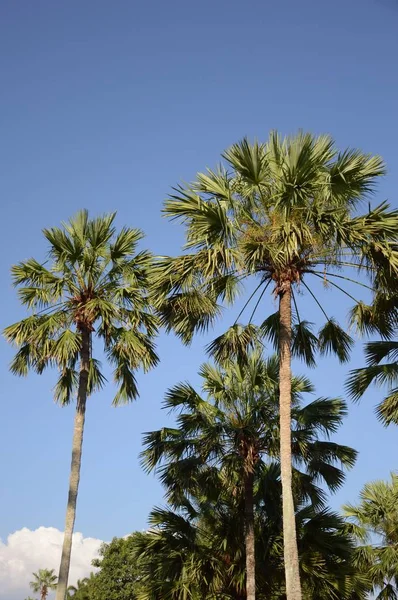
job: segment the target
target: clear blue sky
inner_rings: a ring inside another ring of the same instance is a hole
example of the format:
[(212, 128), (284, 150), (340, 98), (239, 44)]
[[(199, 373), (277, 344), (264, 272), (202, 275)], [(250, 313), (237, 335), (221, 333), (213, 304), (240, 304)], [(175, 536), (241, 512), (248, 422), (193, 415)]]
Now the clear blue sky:
[[(94, 214), (117, 209), (117, 223), (141, 227), (147, 234), (145, 244), (156, 253), (178, 253), (183, 231), (160, 217), (162, 203), (172, 185), (217, 162), (221, 151), (244, 135), (265, 138), (271, 128), (290, 134), (299, 128), (332, 133), (340, 147), (353, 146), (384, 156), (390, 172), (380, 186), (378, 197), (396, 204), (398, 191), (397, 136), (398, 54), (398, 4), (394, 0), (304, 1), (283, 0), (279, 2), (223, 0), (148, 2), (94, 0), (59, 2), (48, 0), (2, 0), (0, 10), (0, 143), (2, 227), (0, 261), (2, 292), (1, 328), (23, 316), (10, 283), (9, 270), (11, 263), (30, 257), (43, 258), (45, 250), (40, 228), (58, 224), (83, 206)], [(160, 407), (165, 389), (181, 379), (197, 380), (195, 373), (203, 357), (204, 338), (198, 338), (189, 350), (171, 336), (162, 335), (158, 344), (162, 362), (156, 371), (140, 379), (141, 398), (133, 406), (111, 409), (112, 386), (89, 400), (82, 475), (76, 529), (85, 535), (106, 539), (144, 527), (150, 507), (161, 502), (162, 493), (155, 479), (142, 473), (137, 460), (142, 432), (162, 426), (166, 418)], [(0, 412), (2, 459), (1, 464), (0, 537), (24, 526), (32, 529), (40, 525), (63, 528), (74, 409), (55, 406), (51, 396), (54, 374), (20, 380), (7, 373), (12, 351), (0, 341), (1, 396)], [(363, 482), (386, 475), (397, 466), (397, 429), (384, 430), (377, 424), (372, 408), (380, 393), (373, 389), (359, 407), (350, 405), (350, 416), (338, 438), (360, 450), (358, 463), (332, 504), (354, 501)], [(341, 395), (347, 368), (340, 369), (334, 360), (324, 360), (312, 375), (320, 395)], [(344, 301), (332, 293), (326, 304), (343, 320), (347, 307)], [(362, 365), (362, 349), (358, 343), (351, 366)], [(315, 307), (304, 299), (304, 314), (314, 320)], [(231, 322), (226, 317), (218, 331)]]

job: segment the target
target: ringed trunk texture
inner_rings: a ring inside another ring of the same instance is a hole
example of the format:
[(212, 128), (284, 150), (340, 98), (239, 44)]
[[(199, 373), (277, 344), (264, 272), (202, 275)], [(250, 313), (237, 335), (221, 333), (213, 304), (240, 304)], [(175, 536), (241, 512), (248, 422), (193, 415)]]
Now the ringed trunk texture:
[(245, 541), (246, 563), (246, 600), (255, 600), (256, 587), (255, 570), (255, 543), (254, 520), (254, 506), (253, 491), (254, 479), (253, 472), (245, 475)]
[(82, 341), (79, 380), (72, 446), (72, 455), (68, 499), (66, 514), (65, 528), (61, 559), (58, 581), (56, 592), (56, 600), (65, 600), (67, 589), (70, 566), (72, 543), (72, 538), (75, 520), (77, 499), (80, 475), (83, 439), (87, 394), (89, 370), (91, 333), (88, 331), (82, 331)]
[(279, 295), (280, 338), (279, 345), (280, 365), (279, 370), (280, 400), (280, 450), (283, 517), (284, 559), (286, 586), (286, 594), (287, 600), (302, 600), (301, 590), (294, 505), (292, 487), (291, 429), (291, 343), (292, 339), (291, 290), (291, 283), (287, 281)]

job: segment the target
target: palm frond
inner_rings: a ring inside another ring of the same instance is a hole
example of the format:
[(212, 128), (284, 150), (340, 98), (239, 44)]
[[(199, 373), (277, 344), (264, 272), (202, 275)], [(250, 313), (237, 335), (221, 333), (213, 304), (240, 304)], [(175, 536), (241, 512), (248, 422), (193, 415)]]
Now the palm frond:
[(335, 354), (342, 363), (348, 361), (349, 359), (351, 349), (354, 343), (352, 338), (340, 327), (334, 319), (329, 319), (321, 329), (318, 334), (318, 341), (321, 354), (327, 354), (331, 353)]
[(366, 362), (370, 366), (378, 365), (381, 361), (387, 358), (393, 361), (398, 362), (398, 342), (390, 341), (377, 341), (375, 342), (370, 342), (366, 344), (365, 349)]
[(167, 331), (174, 331), (182, 340), (186, 344), (190, 343), (195, 332), (199, 331), (206, 332), (220, 314), (220, 308), (214, 299), (194, 289), (193, 291), (185, 293), (177, 294), (169, 298), (168, 301), (158, 307), (158, 312), (160, 321), (160, 325), (165, 327)]
[(398, 424), (398, 388), (393, 388), (390, 392), (376, 407), (376, 414), (381, 423), (385, 426), (392, 424)]
[(118, 363), (114, 371), (114, 380), (118, 387), (118, 391), (114, 397), (112, 404), (115, 406), (126, 403), (137, 398), (139, 396), (136, 378), (133, 371), (129, 365), (129, 361), (119, 358)]
[(143, 237), (143, 233), (138, 229), (132, 229), (125, 226), (118, 234), (114, 242), (110, 246), (110, 257), (112, 261), (116, 263), (125, 257), (129, 257), (134, 254), (138, 243)]
[(341, 398), (319, 398), (318, 399), (306, 405), (300, 409), (294, 411), (293, 417), (299, 426), (306, 428), (310, 427), (315, 430), (323, 433), (329, 436), (332, 433), (336, 432), (341, 425), (344, 418), (348, 415), (347, 405)]
[(258, 330), (256, 326), (251, 324), (244, 326), (236, 324), (228, 329), (225, 333), (219, 336), (208, 345), (206, 349), (207, 353), (215, 359), (220, 364), (233, 360), (242, 362), (246, 362), (250, 351), (259, 343)]
[(54, 398), (56, 402), (63, 406), (70, 404), (76, 392), (78, 384), (78, 372), (72, 367), (64, 366), (61, 371), (57, 382), (54, 388)]
[(306, 365), (310, 367), (315, 367), (316, 363), (315, 356), (318, 345), (318, 338), (312, 333), (311, 328), (312, 324), (306, 321), (300, 321), (293, 326), (293, 335), (292, 354), (293, 356), (303, 360)]
[(387, 384), (388, 385), (392, 385), (398, 378), (398, 363), (392, 363), (390, 364), (375, 365), (364, 368), (356, 369), (351, 372), (346, 384), (346, 388), (348, 392), (353, 398), (354, 400), (358, 400), (365, 392), (372, 383), (379, 385)]

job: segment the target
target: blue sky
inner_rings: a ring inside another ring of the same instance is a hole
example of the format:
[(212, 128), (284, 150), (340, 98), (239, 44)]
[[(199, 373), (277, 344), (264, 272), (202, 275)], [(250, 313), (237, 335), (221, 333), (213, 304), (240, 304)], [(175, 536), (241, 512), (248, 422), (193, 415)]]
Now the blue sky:
[[(94, 214), (118, 210), (117, 224), (143, 228), (147, 235), (144, 245), (159, 254), (177, 254), (183, 241), (182, 228), (161, 218), (161, 205), (173, 185), (192, 178), (197, 171), (216, 164), (223, 149), (245, 135), (265, 139), (272, 128), (287, 134), (301, 129), (332, 133), (340, 147), (352, 146), (384, 156), (389, 170), (376, 195), (397, 204), (398, 172), (396, 161), (398, 72), (395, 65), (398, 54), (398, 4), (391, 0), (282, 1), (278, 2), (222, 0), (147, 2), (89, 0), (64, 2), (3, 0), (0, 9), (0, 132), (2, 226), (0, 264), (2, 291), (1, 328), (23, 316), (8, 276), (11, 263), (31, 257), (44, 258), (46, 248), (40, 232), (42, 228), (58, 224), (83, 206)], [(133, 406), (111, 409), (112, 385), (89, 401), (76, 531), (105, 540), (145, 526), (149, 508), (162, 502), (162, 492), (154, 477), (143, 474), (138, 462), (142, 432), (161, 427), (168, 419), (160, 407), (166, 389), (181, 379), (197, 381), (196, 372), (204, 356), (205, 338), (197, 338), (189, 349), (171, 336), (159, 336), (160, 367), (140, 380), (141, 398)], [(3, 339), (0, 343), (1, 396), (0, 417), (3, 454), (1, 473), (0, 538), (24, 526), (32, 529), (42, 525), (63, 529), (74, 407), (60, 409), (50, 397), (56, 374), (19, 380), (7, 372), (12, 353)], [(360, 406), (350, 405), (350, 415), (337, 439), (360, 450), (358, 463), (331, 504), (336, 507), (347, 501), (354, 501), (364, 481), (388, 475), (397, 465), (398, 438), (396, 429), (384, 430), (376, 421), (372, 409), (381, 392), (372, 389)], [(334, 360), (323, 360), (312, 376), (319, 395), (341, 395), (348, 367), (340, 368)], [(331, 293), (325, 304), (344, 321), (348, 306), (340, 296)], [(302, 298), (303, 312), (311, 320), (316, 320), (314, 304)], [(351, 366), (362, 366), (362, 348), (358, 342)], [(227, 315), (216, 331), (221, 331), (232, 321)], [(263, 311), (268, 315), (273, 304), (269, 298)]]

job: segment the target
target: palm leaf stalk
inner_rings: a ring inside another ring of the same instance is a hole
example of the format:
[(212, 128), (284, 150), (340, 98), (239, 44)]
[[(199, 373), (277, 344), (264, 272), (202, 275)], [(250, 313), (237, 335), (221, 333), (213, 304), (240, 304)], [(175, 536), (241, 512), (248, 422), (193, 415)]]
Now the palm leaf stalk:
[(56, 367), (60, 373), (54, 391), (54, 399), (62, 405), (68, 405), (76, 396), (76, 408), (72, 447), (72, 456), (64, 537), (56, 598), (65, 600), (67, 588), (80, 473), (87, 398), (105, 384), (100, 363), (93, 355), (94, 340), (98, 339), (102, 342), (106, 358), (114, 368), (114, 379), (117, 389), (113, 402), (114, 406), (136, 399), (138, 392), (135, 372), (139, 369), (147, 370), (155, 366), (158, 360), (154, 348), (154, 337), (157, 331), (157, 320), (152, 312), (149, 297), (148, 274), (152, 264), (152, 255), (146, 251), (137, 251), (137, 244), (143, 236), (138, 229), (123, 228), (118, 234), (114, 226), (115, 213), (90, 220), (87, 210), (83, 210), (60, 228), (44, 229), (43, 234), (49, 244), (48, 260), (43, 264), (32, 258), (12, 267), (12, 276), (22, 304), (32, 311), (31, 315), (5, 329), (5, 338), (19, 349), (11, 364), (11, 371), (17, 375), (27, 375), (30, 370), (40, 374), (48, 367)]
[[(325, 281), (344, 271), (361, 289), (366, 278), (372, 291), (393, 285), (398, 271), (397, 239), (398, 235), (398, 212), (384, 202), (360, 213), (361, 204), (373, 193), (377, 179), (386, 172), (382, 160), (353, 149), (338, 152), (331, 137), (300, 133), (294, 137), (284, 139), (272, 132), (267, 143), (249, 143), (246, 139), (234, 145), (223, 154), (224, 163), (216, 170), (198, 174), (195, 182), (186, 186), (179, 186), (165, 204), (164, 214), (185, 224), (186, 230), (185, 254), (175, 257), (164, 257), (158, 261), (153, 280), (158, 290), (157, 309), (162, 323), (169, 331), (173, 330), (185, 343), (189, 343), (195, 333), (208, 329), (220, 315), (222, 303), (233, 304), (247, 281), (254, 278), (260, 294), (272, 283), (272, 294), (279, 299), (277, 330), (280, 360), (280, 398), (282, 477), (284, 516), (284, 535), (287, 600), (301, 600), (301, 593), (291, 483), (290, 402), (291, 358), (293, 351), (313, 365), (317, 349), (322, 354), (335, 353), (342, 362), (348, 360), (353, 340), (324, 309), (307, 281), (326, 271)], [(216, 357), (245, 356), (259, 330), (250, 322), (243, 326), (236, 323), (209, 347)], [(292, 311), (293, 294), (299, 288), (313, 298), (327, 321), (315, 337), (308, 323), (298, 320), (297, 311)], [(368, 306), (361, 298), (351, 317), (355, 323), (359, 312), (366, 312)], [(294, 336), (294, 325), (300, 334), (300, 338)]]

